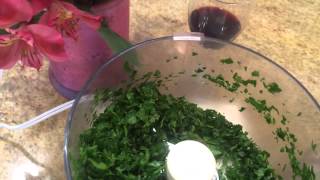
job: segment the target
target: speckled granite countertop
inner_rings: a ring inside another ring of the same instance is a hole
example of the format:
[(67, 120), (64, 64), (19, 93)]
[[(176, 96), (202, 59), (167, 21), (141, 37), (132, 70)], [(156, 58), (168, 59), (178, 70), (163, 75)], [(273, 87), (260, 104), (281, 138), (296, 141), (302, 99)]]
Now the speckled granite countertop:
[[(236, 40), (236, 42), (251, 48), (271, 58), (284, 67), (302, 82), (320, 102), (320, 91), (319, 87), (320, 81), (320, 0), (256, 0), (248, 25)], [(58, 115), (50, 120), (26, 130), (16, 132), (0, 129), (0, 180), (12, 179), (16, 180), (25, 179), (64, 179), (63, 154), (63, 133), (67, 112)], [(49, 82), (47, 72), (47, 65), (39, 72), (19, 67), (6, 72), (0, 82), (0, 122), (13, 123), (19, 123), (59, 104), (66, 101), (54, 91)], [(166, 35), (175, 32), (183, 32), (188, 31), (187, 20), (187, 5), (186, 0), (153, 0), (147, 1), (131, 0), (131, 40), (135, 42), (151, 37)]]

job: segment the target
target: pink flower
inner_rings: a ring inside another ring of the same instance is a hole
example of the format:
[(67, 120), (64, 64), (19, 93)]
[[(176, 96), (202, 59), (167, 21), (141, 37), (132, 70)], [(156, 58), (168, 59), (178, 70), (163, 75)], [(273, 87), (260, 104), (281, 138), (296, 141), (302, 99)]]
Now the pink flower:
[(44, 9), (45, 8), (49, 7), (49, 5), (54, 1), (52, 0), (27, 0), (30, 2), (33, 9), (33, 14), (35, 14)]
[(77, 39), (77, 30), (79, 21), (81, 21), (85, 22), (88, 26), (92, 28), (97, 29), (99, 28), (101, 23), (102, 17), (98, 16), (91, 15), (91, 14), (84, 11), (82, 11), (78, 9), (73, 5), (69, 3), (55, 0), (50, 6), (49, 5), (48, 11), (42, 18), (40, 21), (48, 25), (56, 28), (61, 33), (71, 37), (74, 39)]
[(42, 64), (42, 60), (45, 56), (51, 60), (56, 61), (61, 61), (66, 60), (67, 56), (64, 47), (64, 41), (60, 33), (53, 29), (45, 25), (37, 24), (31, 24), (33, 25), (24, 26), (17, 30), (8, 30), (11, 34), (0, 35), (0, 58), (1, 56), (0, 64), (0, 68), (8, 69), (12, 67), (20, 59), (23, 65), (33, 67), (39, 70)]
[(9, 27), (19, 22), (23, 22), (28, 21), (32, 18), (33, 14), (33, 10), (31, 4), (26, 0), (0, 0), (0, 27), (3, 28)]

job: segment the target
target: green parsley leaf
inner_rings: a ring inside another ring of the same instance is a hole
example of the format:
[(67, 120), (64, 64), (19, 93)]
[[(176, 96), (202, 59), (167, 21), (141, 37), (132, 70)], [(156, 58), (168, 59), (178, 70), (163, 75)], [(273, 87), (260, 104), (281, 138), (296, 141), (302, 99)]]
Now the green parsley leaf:
[(258, 71), (254, 71), (250, 74), (255, 77), (259, 77), (260, 76), (260, 72)]
[(219, 61), (223, 64), (232, 64), (235, 62), (230, 58), (225, 58), (227, 59), (222, 59)]
[(273, 94), (280, 93), (282, 90), (277, 83), (274, 82), (267, 84), (264, 82), (263, 83), (264, 87), (271, 93)]
[(316, 152), (317, 147), (317, 143), (316, 145), (312, 140), (311, 147), (312, 151), (315, 152)]
[(198, 53), (193, 51), (192, 54), (192, 56), (197, 56), (198, 54)]

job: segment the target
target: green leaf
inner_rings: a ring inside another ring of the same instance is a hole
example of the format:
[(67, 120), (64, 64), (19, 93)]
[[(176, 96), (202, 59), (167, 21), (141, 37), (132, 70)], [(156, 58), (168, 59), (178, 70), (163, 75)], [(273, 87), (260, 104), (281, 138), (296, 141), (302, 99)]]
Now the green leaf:
[(315, 152), (316, 152), (317, 147), (317, 143), (316, 145), (312, 140), (311, 147), (312, 151)]
[(135, 124), (137, 121), (137, 119), (135, 115), (130, 115), (128, 119), (127, 120), (129, 124)]
[(250, 74), (255, 77), (259, 77), (260, 75), (259, 71), (254, 71)]
[(230, 58), (225, 58), (227, 59), (222, 59), (219, 61), (223, 64), (233, 64), (234, 63), (232, 59)]
[(287, 123), (287, 118), (284, 116), (282, 116), (281, 124), (286, 125)]
[(240, 86), (241, 85), (237, 82), (231, 83), (223, 78), (224, 77), (220, 74), (216, 76), (211, 75), (207, 74), (204, 74), (202, 77), (220, 86), (225, 88), (227, 90), (231, 92), (234, 92), (238, 90)]
[(242, 112), (247, 108), (243, 107), (242, 107), (238, 110), (241, 112)]
[(195, 73), (201, 73), (205, 71), (201, 68), (197, 68), (195, 71)]
[(108, 168), (108, 167), (105, 163), (101, 162), (97, 162), (91, 159), (89, 159), (90, 163), (96, 168), (100, 170), (107, 170)]
[(3, 29), (0, 29), (0, 35), (5, 34), (10, 34), (8, 32)]
[[(118, 53), (130, 47), (132, 47), (132, 44), (128, 42), (128, 41), (124, 39), (116, 33), (114, 32), (108, 27), (106, 22), (102, 22), (100, 29), (98, 30), (101, 36), (112, 50), (114, 54)], [(132, 51), (129, 51), (131, 52), (122, 57), (125, 63), (124, 64), (124, 68), (127, 73), (132, 76), (134, 73), (135, 72), (134, 67), (135, 66), (139, 64), (138, 56), (137, 56), (136, 52)]]
[(273, 94), (280, 93), (282, 90), (277, 83), (274, 82), (267, 84), (264, 82), (263, 83), (264, 87), (271, 93)]
[(243, 86), (247, 86), (249, 84), (253, 85), (255, 88), (257, 83), (256, 80), (251, 80), (253, 79), (244, 80), (240, 75), (239, 77), (238, 73), (235, 73), (233, 76), (233, 78), (236, 82), (245, 85)]
[(32, 17), (32, 18), (29, 23), (30, 24), (35, 24), (39, 22), (40, 18), (44, 15), (46, 11), (44, 10), (41, 11)]
[(264, 100), (256, 100), (256, 99), (252, 97), (249, 97), (245, 99), (245, 103), (246, 101), (247, 103), (252, 105), (259, 113), (262, 112), (266, 111), (270, 111), (270, 110), (266, 104), (266, 101)]
[(116, 33), (114, 32), (108, 27), (106, 22), (102, 22), (101, 25), (100, 29), (98, 30), (100, 33), (100, 34), (107, 43), (108, 45), (113, 51), (115, 53), (121, 52), (123, 50), (132, 46), (130, 43), (121, 37)]
[(288, 136), (288, 132), (287, 131), (282, 129), (283, 128), (277, 128), (276, 131), (277, 138), (278, 136), (281, 140), (285, 141), (287, 136)]
[(199, 54), (197, 52), (193, 51), (192, 54), (192, 56), (197, 56)]

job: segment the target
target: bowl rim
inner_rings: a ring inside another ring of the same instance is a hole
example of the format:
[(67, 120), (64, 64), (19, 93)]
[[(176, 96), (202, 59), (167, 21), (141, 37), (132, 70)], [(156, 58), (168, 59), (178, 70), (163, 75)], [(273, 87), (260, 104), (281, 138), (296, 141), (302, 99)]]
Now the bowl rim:
[(70, 130), (72, 123), (73, 119), (72, 118), (79, 102), (81, 98), (85, 93), (85, 91), (91, 84), (104, 68), (115, 61), (120, 57), (125, 54), (139, 47), (142, 47), (150, 44), (154, 42), (162, 41), (166, 40), (181, 41), (208, 41), (220, 43), (233, 46), (242, 49), (262, 58), (267, 62), (271, 63), (273, 65), (283, 72), (297, 84), (303, 90), (313, 103), (318, 109), (320, 112), (320, 104), (300, 81), (296, 78), (287, 70), (269, 58), (265, 56), (258, 52), (244, 46), (233, 42), (229, 42), (213, 38), (206, 37), (199, 33), (183, 33), (185, 34), (167, 36), (146, 40), (138, 43), (120, 52), (113, 55), (112, 57), (108, 58), (109, 60), (100, 67), (96, 72), (92, 74), (90, 78), (85, 84), (80, 91), (77, 96), (68, 115), (67, 120), (64, 131), (64, 143), (63, 147), (64, 155), (64, 167), (66, 176), (68, 180), (72, 180), (72, 176), (71, 165), (69, 159), (68, 146), (70, 135)]

